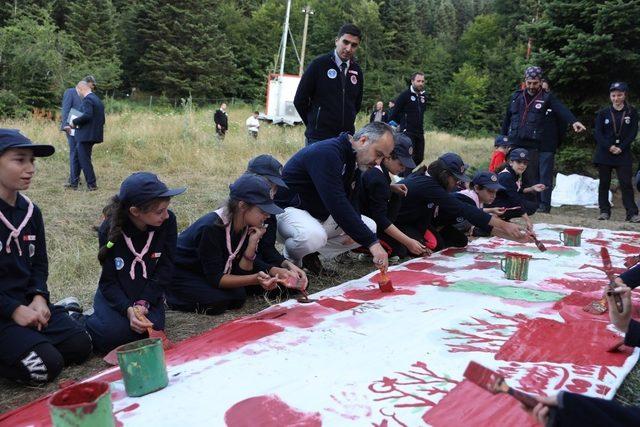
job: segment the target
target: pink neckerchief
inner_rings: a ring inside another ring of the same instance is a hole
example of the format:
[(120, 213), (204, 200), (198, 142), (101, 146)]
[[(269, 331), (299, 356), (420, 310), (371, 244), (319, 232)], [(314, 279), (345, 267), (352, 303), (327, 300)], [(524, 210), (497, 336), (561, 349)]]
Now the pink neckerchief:
[(477, 193), (473, 190), (469, 189), (465, 189), (467, 190), (462, 190), (458, 192), (472, 199), (475, 203), (477, 208), (481, 209), (483, 208), (483, 204), (479, 201), (479, 197)]
[(227, 213), (225, 208), (221, 208), (213, 212), (215, 212), (220, 218), (225, 225), (226, 237), (226, 243), (227, 249), (230, 254), (226, 262), (225, 267), (223, 271), (224, 274), (229, 274), (231, 271), (233, 261), (238, 254), (248, 234), (249, 227), (245, 227), (244, 231), (239, 243), (235, 250), (233, 250), (231, 242), (231, 220), (228, 219)]
[(17, 247), (19, 255), (22, 256), (22, 253), (18, 237), (32, 216), (34, 208), (34, 206), (30, 199), (26, 196), (21, 194), (22, 197), (28, 202), (28, 206), (27, 213), (24, 218), (21, 224), (17, 228), (12, 225), (0, 210), (0, 220), (11, 232), (8, 237), (7, 241), (5, 245), (7, 253), (11, 253), (11, 240), (13, 239)]
[(131, 280), (135, 280), (135, 264), (140, 263), (142, 267), (142, 275), (146, 280), (147, 276), (146, 264), (143, 260), (150, 247), (155, 231), (149, 231), (147, 241), (142, 250), (138, 253), (133, 245), (131, 238), (127, 236), (124, 232), (122, 234), (127, 246), (132, 253), (135, 257), (131, 264), (130, 273)]

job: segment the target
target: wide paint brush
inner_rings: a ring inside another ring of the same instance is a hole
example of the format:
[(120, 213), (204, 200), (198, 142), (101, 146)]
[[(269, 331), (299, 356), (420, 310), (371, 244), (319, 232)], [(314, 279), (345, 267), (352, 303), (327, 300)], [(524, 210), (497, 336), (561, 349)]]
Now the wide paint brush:
[(379, 287), (379, 289), (383, 292), (393, 292), (394, 290), (393, 285), (391, 280), (388, 276), (386, 270), (386, 268), (382, 267), (380, 269), (380, 279), (378, 283)]
[[(156, 331), (151, 327), (147, 328), (148, 337), (161, 339), (163, 347), (166, 350), (172, 348), (174, 344), (167, 338), (166, 334), (162, 331)], [(106, 363), (113, 366), (118, 365), (117, 353), (118, 347), (110, 351), (103, 359)], [(137, 319), (141, 321), (145, 321), (151, 323), (135, 306), (134, 311)]]
[(522, 403), (529, 409), (533, 409), (539, 402), (532, 396), (509, 387), (506, 383), (504, 377), (493, 371), (473, 361), (470, 361), (463, 375), (468, 380), (485, 389), (494, 394), (501, 393), (505, 393), (510, 395)]
[(534, 242), (537, 247), (541, 252), (545, 252), (547, 249), (543, 243), (539, 240), (538, 239), (536, 235), (532, 234), (532, 237)]

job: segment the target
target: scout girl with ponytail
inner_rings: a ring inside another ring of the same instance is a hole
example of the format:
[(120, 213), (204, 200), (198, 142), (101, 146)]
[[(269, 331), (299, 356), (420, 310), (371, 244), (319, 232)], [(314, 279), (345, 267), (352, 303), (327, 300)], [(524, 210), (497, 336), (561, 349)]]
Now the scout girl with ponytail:
[(20, 192), (29, 189), (35, 170), (35, 157), (48, 157), (54, 153), (54, 147), (49, 145), (36, 145), (18, 131), (11, 129), (0, 129), (0, 350), (0, 376), (26, 384), (36, 385), (52, 381), (58, 376), (65, 364), (82, 362), (91, 354), (91, 341), (85, 330), (72, 320), (64, 307), (55, 306), (50, 303), (47, 285), (48, 265), (43, 217), (38, 207)]
[(178, 240), (175, 262), (176, 267), (173, 279), (167, 294), (167, 303), (172, 309), (210, 314), (219, 314), (229, 309), (242, 307), (246, 299), (246, 288), (257, 284), (266, 290), (276, 289), (279, 276), (271, 273), (273, 265), (268, 263), (261, 252), (260, 243), (268, 228), (265, 224), (269, 217), (284, 212), (273, 201), (269, 182), (262, 177), (254, 174), (247, 173), (238, 178), (230, 187), (229, 199), (226, 205), (201, 217), (181, 233)]
[(171, 197), (184, 193), (185, 188), (170, 189), (153, 174), (148, 172), (137, 172), (125, 179), (121, 185), (119, 192), (103, 210), (105, 218), (98, 231), (100, 249), (98, 255), (102, 270), (94, 300), (94, 313), (86, 319), (86, 326), (93, 340), (94, 348), (99, 352), (107, 352), (120, 345), (146, 337), (147, 328), (152, 327), (157, 330), (163, 330), (165, 320), (164, 293), (172, 275), (174, 254), (177, 236), (176, 216), (168, 209)]

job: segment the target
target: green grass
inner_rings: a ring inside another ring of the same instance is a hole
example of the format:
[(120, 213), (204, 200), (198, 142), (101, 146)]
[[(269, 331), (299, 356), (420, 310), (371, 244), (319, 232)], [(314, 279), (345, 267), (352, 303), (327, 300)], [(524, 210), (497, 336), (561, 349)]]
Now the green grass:
[[(253, 110), (247, 107), (230, 110), (230, 129), (225, 140), (220, 143), (215, 137), (212, 109), (151, 112), (119, 105), (118, 112), (107, 116), (105, 142), (94, 148), (94, 164), (98, 180), (99, 191), (93, 192), (64, 190), (63, 186), (68, 176), (68, 150), (65, 136), (58, 129), (57, 123), (43, 120), (0, 120), (0, 127), (18, 128), (35, 141), (56, 145), (56, 155), (37, 161), (38, 171), (28, 195), (42, 210), (46, 226), (50, 268), (49, 287), (53, 301), (73, 294), (86, 306), (91, 305), (100, 271), (97, 259), (97, 238), (92, 227), (100, 223), (102, 208), (117, 191), (122, 180), (132, 172), (142, 170), (154, 171), (170, 186), (188, 186), (188, 192), (174, 199), (171, 207), (177, 215), (179, 231), (183, 229), (202, 215), (218, 207), (227, 196), (229, 184), (244, 171), (248, 160), (253, 156), (264, 153), (272, 154), (283, 162), (303, 146), (303, 127), (280, 127), (262, 123), (258, 142), (246, 137), (244, 122)], [(426, 136), (426, 162), (445, 152), (458, 152), (470, 165), (486, 168), (493, 148), (490, 138), (467, 139), (429, 131)], [(179, 340), (206, 330), (228, 320), (264, 309), (267, 305), (261, 298), (251, 298), (243, 309), (218, 316), (205, 316), (168, 312), (167, 329), (170, 339)], [(19, 386), (0, 379), (0, 411), (10, 410), (57, 388), (55, 384), (36, 389)], [(603, 224), (592, 219), (594, 212), (584, 209), (569, 208), (554, 211), (558, 214), (533, 217), (538, 221), (597, 227)], [(369, 264), (333, 265), (342, 274), (332, 281), (315, 280), (310, 284), (312, 292), (365, 275), (371, 270)], [(94, 358), (81, 366), (66, 368), (60, 379), (80, 379), (105, 367), (100, 359)], [(640, 378), (640, 370), (633, 370), (618, 395), (625, 402), (636, 403)], [(639, 230), (637, 226), (610, 221), (607, 228)], [(620, 209), (615, 209), (614, 218), (620, 218)]]

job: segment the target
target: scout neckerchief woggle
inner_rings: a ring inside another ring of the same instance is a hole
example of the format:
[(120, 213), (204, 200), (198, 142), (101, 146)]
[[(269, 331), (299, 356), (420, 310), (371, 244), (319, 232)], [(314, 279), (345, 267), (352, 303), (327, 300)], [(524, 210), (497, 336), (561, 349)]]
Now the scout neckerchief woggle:
[(225, 274), (229, 274), (231, 271), (232, 264), (239, 252), (248, 234), (249, 227), (245, 227), (244, 231), (239, 243), (235, 250), (233, 250), (231, 242), (231, 238), (230, 234), (232, 221), (227, 217), (227, 213), (225, 208), (221, 208), (215, 211), (215, 212), (221, 219), (225, 225), (226, 239), (226, 243), (227, 249), (230, 254), (225, 264), (223, 272)]
[(147, 279), (147, 274), (146, 265), (143, 259), (150, 247), (155, 231), (149, 231), (147, 241), (142, 250), (138, 253), (133, 245), (131, 238), (127, 236), (124, 232), (122, 234), (127, 246), (132, 253), (135, 257), (131, 264), (130, 273), (131, 280), (135, 280), (135, 264), (140, 263), (142, 267), (142, 274), (143, 278)]
[(11, 231), (8, 237), (7, 241), (5, 245), (7, 253), (11, 253), (11, 240), (13, 239), (17, 247), (19, 255), (22, 256), (22, 253), (18, 237), (32, 216), (34, 208), (34, 206), (30, 199), (24, 195), (21, 195), (28, 203), (27, 213), (21, 223), (17, 228), (12, 225), (0, 210), (0, 221)]
[(610, 107), (610, 115), (614, 130), (614, 134), (616, 138), (615, 143), (616, 145), (620, 143), (621, 137), (621, 133), (626, 113), (626, 104), (621, 111), (621, 116), (619, 128), (617, 125), (615, 120), (615, 116), (613, 111), (613, 107)]

